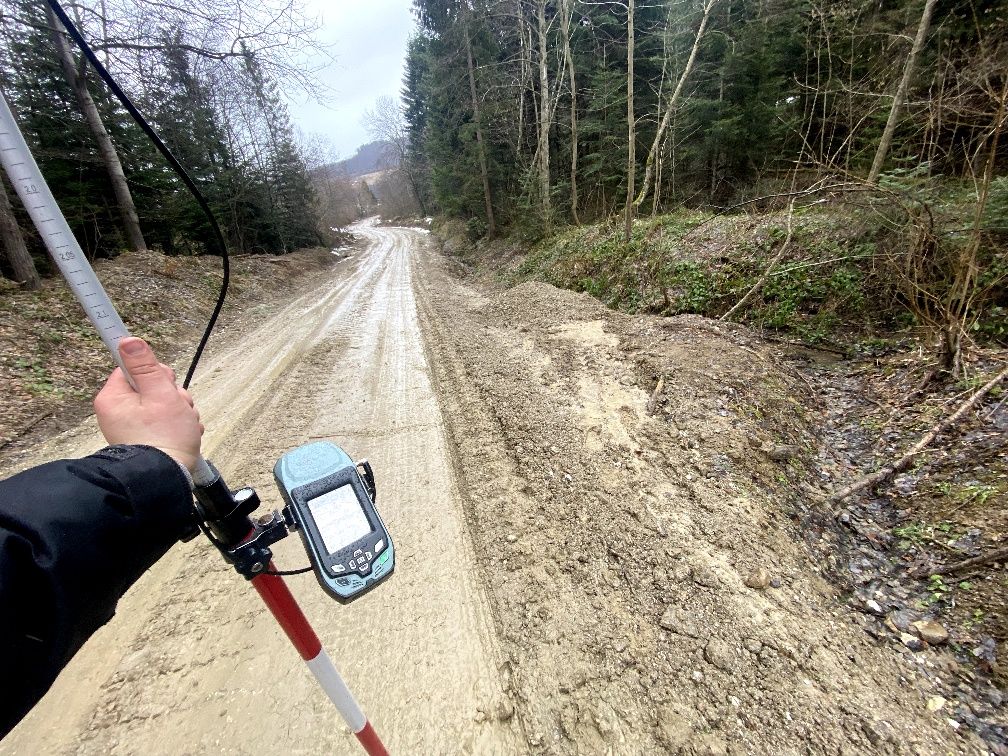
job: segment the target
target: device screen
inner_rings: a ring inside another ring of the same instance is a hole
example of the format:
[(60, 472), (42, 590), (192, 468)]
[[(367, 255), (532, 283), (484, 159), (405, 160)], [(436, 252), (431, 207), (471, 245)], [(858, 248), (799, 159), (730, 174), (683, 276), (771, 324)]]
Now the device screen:
[(306, 502), (329, 553), (334, 553), (351, 544), (371, 532), (372, 529), (352, 487), (347, 484)]

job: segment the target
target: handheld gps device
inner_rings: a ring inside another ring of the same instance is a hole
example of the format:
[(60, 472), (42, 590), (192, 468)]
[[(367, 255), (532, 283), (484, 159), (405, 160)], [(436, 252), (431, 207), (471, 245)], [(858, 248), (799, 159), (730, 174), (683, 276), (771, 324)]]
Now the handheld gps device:
[(394, 547), (374, 504), (376, 493), (373, 474), (366, 460), (356, 464), (341, 448), (330, 442), (315, 442), (295, 449), (283, 455), (274, 466), (274, 477), (290, 513), (293, 525), (300, 533), (318, 581), (324, 590), (342, 603), (348, 603), (373, 588), (392, 574), (394, 567)]

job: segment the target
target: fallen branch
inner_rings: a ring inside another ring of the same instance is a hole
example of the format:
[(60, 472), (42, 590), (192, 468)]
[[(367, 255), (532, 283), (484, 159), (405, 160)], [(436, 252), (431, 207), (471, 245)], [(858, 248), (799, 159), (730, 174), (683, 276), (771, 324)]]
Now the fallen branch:
[(959, 406), (955, 412), (938, 423), (905, 454), (894, 462), (867, 476), (833, 494), (829, 501), (834, 504), (840, 502), (854, 493), (879, 484), (908, 468), (915, 457), (934, 441), (937, 436), (960, 420), (963, 416), (976, 406), (982, 398), (1008, 375), (1008, 368), (999, 373)]
[[(765, 341), (812, 351), (827, 352), (838, 355), (844, 359), (849, 359), (851, 355), (851, 350), (840, 346), (833, 346), (824, 342), (818, 342), (814, 344), (807, 343), (774, 337), (768, 334), (761, 337), (763, 341)], [(875, 366), (870, 366), (860, 370), (849, 374), (850, 378), (856, 376), (862, 373), (875, 372)]]
[(938, 568), (930, 569), (919, 569), (912, 573), (914, 577), (920, 578), (935, 575), (944, 575), (961, 571), (993, 562), (1008, 560), (1008, 547), (1004, 547), (980, 556), (969, 558), (947, 565)]
[(761, 290), (772, 270), (782, 258), (790, 246), (793, 235), (793, 213), (795, 201), (793, 197), (789, 203), (787, 219), (787, 234), (785, 239), (774, 258), (770, 262), (762, 276), (736, 304), (720, 317), (720, 321), (730, 320), (733, 315), (747, 304), (752, 297)]

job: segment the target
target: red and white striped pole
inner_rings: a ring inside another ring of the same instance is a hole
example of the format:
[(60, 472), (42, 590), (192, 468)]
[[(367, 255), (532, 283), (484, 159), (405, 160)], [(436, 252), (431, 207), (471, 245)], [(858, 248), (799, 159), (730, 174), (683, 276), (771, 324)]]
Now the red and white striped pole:
[[(388, 752), (346, 685), (329, 656), (322, 647), (319, 639), (282, 578), (278, 575), (260, 574), (250, 581), (297, 650), (320, 685), (334, 704), (369, 756), (388, 756)], [(275, 568), (271, 563), (270, 570), (274, 572)]]

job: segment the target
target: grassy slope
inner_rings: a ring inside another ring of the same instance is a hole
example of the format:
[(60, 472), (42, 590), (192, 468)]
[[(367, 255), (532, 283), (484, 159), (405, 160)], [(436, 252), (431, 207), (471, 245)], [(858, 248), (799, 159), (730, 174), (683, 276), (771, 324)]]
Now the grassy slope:
[[(786, 237), (786, 212), (722, 216), (682, 209), (674, 213), (636, 221), (630, 244), (624, 244), (620, 224), (601, 224), (561, 228), (534, 242), (515, 237), (474, 246), (466, 240), (463, 224), (443, 221), (437, 230), (446, 241), (446, 249), (478, 267), (494, 269), (508, 284), (539, 279), (563, 288), (588, 292), (613, 308), (629, 312), (694, 313), (716, 318), (728, 311), (761, 276)], [(795, 210), (793, 241), (784, 257), (771, 273), (761, 291), (735, 319), (759, 329), (779, 330), (810, 342), (869, 342), (881, 337), (888, 339), (914, 326), (913, 316), (901, 305), (890, 260), (901, 242), (899, 233), (885, 227), (875, 212), (814, 206)], [(1004, 330), (1004, 311), (994, 306), (986, 311), (976, 328), (994, 335)]]
[[(54, 434), (91, 412), (91, 400), (112, 367), (110, 357), (63, 280), (57, 277), (45, 279), (40, 290), (28, 293), (10, 285), (0, 292), (0, 377), (6, 390), (0, 396), (0, 463), (6, 463), (11, 455), (35, 438)], [(131, 332), (146, 338), (165, 362), (189, 355), (205, 325), (219, 291), (221, 263), (217, 257), (167, 257), (155, 252), (125, 254), (113, 260), (97, 260), (94, 268)], [(248, 255), (233, 257), (231, 287), (220, 327), (226, 328), (248, 306), (267, 302), (297, 288), (306, 275), (319, 275), (337, 260), (325, 249), (299, 251), (288, 256)]]

